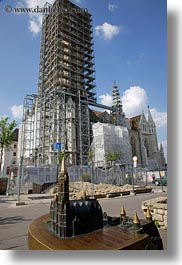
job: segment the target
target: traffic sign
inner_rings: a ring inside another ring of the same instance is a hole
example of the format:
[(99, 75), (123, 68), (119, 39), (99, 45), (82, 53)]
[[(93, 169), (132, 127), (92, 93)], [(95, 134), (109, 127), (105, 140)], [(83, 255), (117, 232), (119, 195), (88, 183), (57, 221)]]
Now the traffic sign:
[(59, 143), (54, 143), (54, 149), (59, 150), (61, 150), (62, 146), (62, 143), (61, 143), (57, 142)]

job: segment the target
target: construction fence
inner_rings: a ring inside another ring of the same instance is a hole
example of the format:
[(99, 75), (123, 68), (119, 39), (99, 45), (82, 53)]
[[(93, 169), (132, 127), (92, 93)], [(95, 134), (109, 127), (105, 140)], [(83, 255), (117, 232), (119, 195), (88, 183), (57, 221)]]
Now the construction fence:
[[(121, 165), (115, 165), (110, 168), (101, 168), (89, 166), (82, 167), (80, 166), (76, 166), (68, 167), (69, 182), (80, 181), (86, 181), (91, 182), (96, 184), (103, 183), (107, 183), (122, 186), (126, 184), (132, 184), (132, 171), (129, 169), (126, 170), (126, 167)], [(18, 177), (9, 179), (8, 186), (8, 193), (14, 193), (18, 192), (18, 186), (21, 185), (21, 192), (27, 193), (32, 190), (33, 184), (45, 185), (50, 186), (49, 185), (57, 182), (58, 178), (59, 167), (55, 166), (39, 167), (23, 167), (21, 181), (20, 181)], [(138, 169), (133, 175), (135, 184), (140, 183), (152, 182), (152, 176), (158, 177), (159, 172), (147, 172), (142, 169)]]

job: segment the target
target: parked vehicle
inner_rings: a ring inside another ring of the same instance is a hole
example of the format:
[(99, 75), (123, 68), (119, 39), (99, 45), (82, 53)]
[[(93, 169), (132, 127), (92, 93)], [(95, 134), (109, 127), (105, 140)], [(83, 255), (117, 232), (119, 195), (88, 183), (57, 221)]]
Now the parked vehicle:
[(152, 179), (154, 180), (151, 182), (157, 186), (161, 185), (161, 184), (165, 186), (167, 186), (167, 178), (165, 175), (164, 177)]

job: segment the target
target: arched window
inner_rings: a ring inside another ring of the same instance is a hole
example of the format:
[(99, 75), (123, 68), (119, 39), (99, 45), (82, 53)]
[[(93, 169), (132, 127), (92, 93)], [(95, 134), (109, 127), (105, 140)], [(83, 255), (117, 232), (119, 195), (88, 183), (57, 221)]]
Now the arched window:
[(131, 137), (131, 143), (132, 153), (132, 157), (137, 155), (136, 152), (136, 139), (133, 137)]
[(147, 140), (145, 138), (145, 140), (144, 144), (146, 149), (147, 157), (149, 157), (149, 149)]

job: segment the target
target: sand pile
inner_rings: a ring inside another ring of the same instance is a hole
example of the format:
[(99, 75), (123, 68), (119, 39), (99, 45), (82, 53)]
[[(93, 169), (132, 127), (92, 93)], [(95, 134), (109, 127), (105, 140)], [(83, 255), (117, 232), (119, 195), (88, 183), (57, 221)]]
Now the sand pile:
[[(99, 195), (103, 195), (103, 197), (109, 193), (112, 193), (126, 191), (131, 190), (132, 186), (132, 185), (127, 184), (123, 186), (119, 186), (121, 187), (115, 185), (103, 183), (98, 184), (94, 184), (89, 182), (75, 181), (77, 182), (70, 182), (69, 187), (70, 195), (70, 199), (79, 199), (84, 196), (83, 195), (84, 191), (86, 194), (86, 196)], [(48, 190), (47, 189), (47, 193), (55, 193), (57, 189), (57, 186), (55, 186)]]

